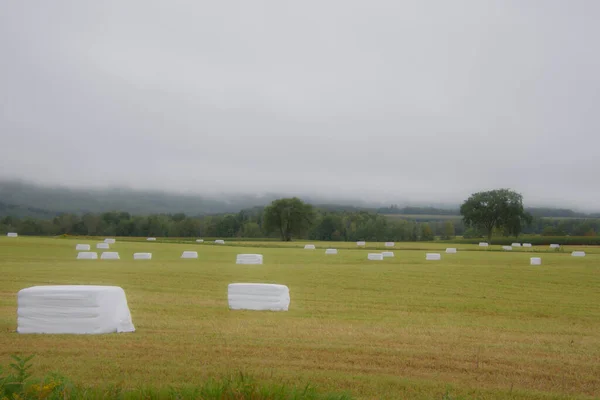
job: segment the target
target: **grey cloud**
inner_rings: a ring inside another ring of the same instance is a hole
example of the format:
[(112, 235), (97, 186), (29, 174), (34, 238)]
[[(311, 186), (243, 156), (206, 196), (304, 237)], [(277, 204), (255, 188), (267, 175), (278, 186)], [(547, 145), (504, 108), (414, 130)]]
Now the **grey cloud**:
[(0, 162), (0, 177), (18, 177), (46, 183), (85, 186), (121, 185), (179, 191), (272, 192), (309, 193), (388, 200), (459, 201), (474, 191), (507, 186), (524, 193), (526, 201), (598, 209), (595, 199), (600, 193), (596, 180), (600, 93), (600, 57), (594, 46), (599, 33), (600, 4), (594, 1), (418, 1), (413, 1), (193, 2), (128, 1), (27, 3), (9, 0), (0, 12), (0, 130), (3, 152)]

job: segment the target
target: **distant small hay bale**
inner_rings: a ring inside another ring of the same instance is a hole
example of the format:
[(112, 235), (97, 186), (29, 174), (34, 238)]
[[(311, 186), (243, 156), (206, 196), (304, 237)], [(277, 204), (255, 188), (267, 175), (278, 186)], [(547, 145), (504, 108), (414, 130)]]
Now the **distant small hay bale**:
[(116, 240), (113, 238), (106, 238), (104, 241), (104, 243), (113, 244), (115, 244)]
[(18, 233), (12, 232), (8, 232), (6, 236), (9, 237), (14, 238), (18, 237)]
[(570, 254), (574, 257), (585, 257), (586, 255), (587, 254), (583, 251), (574, 251)]
[(330, 249), (326, 249), (325, 254), (328, 255), (333, 255), (338, 254), (338, 250), (336, 249), (328, 248)]
[(362, 247), (366, 246), (366, 242), (364, 241), (358, 241), (356, 242), (357, 246), (364, 246)]
[(86, 259), (91, 260), (97, 260), (98, 258), (98, 256), (96, 252), (79, 252), (77, 256), (77, 259), (80, 260)]
[(486, 242), (480, 242), (479, 245), (479, 247), (487, 247), (490, 245)]
[(117, 252), (103, 252), (101, 255), (101, 260), (119, 260), (120, 258), (119, 253)]
[(521, 243), (512, 243), (511, 246), (514, 247), (521, 247)]
[(213, 242), (216, 244), (225, 244), (225, 241), (224, 240), (220, 240), (218, 239)]
[(369, 259), (367, 260), (382, 260), (384, 259), (383, 254), (379, 253), (369, 253), (367, 258)]
[(198, 253), (195, 251), (184, 251), (181, 256), (182, 259), (197, 259), (198, 257)]
[(530, 260), (530, 265), (541, 265), (541, 261), (542, 262), (540, 257), (531, 257)]
[(152, 253), (134, 253), (133, 258), (135, 260), (148, 260), (152, 259)]
[(76, 246), (76, 250), (79, 251), (89, 251), (91, 248), (92, 247), (88, 244), (77, 244)]
[(197, 238), (196, 243), (202, 243), (205, 241), (202, 239), (198, 239)]
[(505, 251), (512, 251), (513, 248), (510, 246), (502, 246), (502, 249)]
[(393, 242), (386, 242), (385, 245), (385, 247), (394, 247), (395, 245), (395, 243)]
[(156, 241), (156, 238), (154, 237), (149, 237), (148, 236), (147, 241)]
[(560, 248), (560, 244), (550, 244), (549, 248), (550, 247), (552, 249), (556, 249)]
[(523, 243), (522, 246), (526, 248), (531, 248), (532, 246), (532, 244), (530, 243)]
[(289, 289), (286, 285), (255, 283), (233, 283), (228, 285), (228, 301), (229, 309), (234, 310), (272, 311), (288, 311), (290, 303), (290, 296)]
[(426, 260), (432, 261), (437, 260), (441, 260), (441, 254), (437, 253), (426, 253)]
[(253, 264), (257, 265), (258, 264), (263, 264), (263, 255), (261, 254), (238, 254), (236, 258), (236, 264), (249, 264), (249, 265)]
[(108, 243), (97, 243), (96, 246), (97, 249), (109, 249), (110, 247)]
[(455, 248), (447, 248), (446, 251), (447, 254), (455, 254), (457, 253), (457, 249)]
[(314, 244), (306, 244), (304, 247), (304, 249), (309, 250), (315, 250), (315, 248), (316, 248)]
[(395, 256), (394, 253), (395, 252), (389, 251), (385, 251), (381, 253), (384, 258), (393, 258)]

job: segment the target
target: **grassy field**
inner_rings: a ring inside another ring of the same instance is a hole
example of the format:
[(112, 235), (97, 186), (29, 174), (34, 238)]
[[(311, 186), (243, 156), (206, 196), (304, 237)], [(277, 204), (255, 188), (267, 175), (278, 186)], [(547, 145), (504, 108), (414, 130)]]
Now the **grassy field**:
[[(443, 255), (440, 262), (425, 262), (425, 251), (446, 248), (447, 244), (405, 243), (396, 245), (396, 257), (382, 262), (365, 260), (369, 250), (357, 249), (355, 243), (317, 243), (318, 251), (302, 250), (303, 243), (239, 242), (224, 245), (121, 241), (111, 247), (122, 255), (119, 261), (76, 261), (75, 243), (96, 243), (91, 240), (23, 238), (0, 238), (0, 365), (7, 365), (11, 354), (35, 354), (34, 374), (57, 371), (85, 385), (115, 384), (169, 386), (187, 385), (241, 371), (265, 382), (282, 382), (298, 385), (311, 383), (328, 392), (350, 392), (356, 399), (446, 399), (471, 398), (502, 399), (596, 399), (600, 394), (600, 248), (584, 247), (586, 258), (570, 257), (571, 247), (562, 252), (550, 252), (546, 248), (505, 252), (491, 250), (479, 251), (475, 245), (458, 245), (459, 254)], [(137, 332), (94, 336), (48, 335), (20, 335), (16, 333), (16, 293), (24, 287), (53, 284), (84, 284), (117, 285), (124, 288)], [(284, 283), (290, 287), (291, 303), (289, 312), (228, 311), (227, 284), (234, 282)], [(260, 251), (266, 262), (261, 266), (235, 265), (235, 255)], [(132, 252), (152, 251), (152, 261), (132, 261)], [(199, 260), (179, 260), (182, 250), (198, 250)], [(541, 267), (528, 266), (532, 251), (544, 259)], [(324, 256), (324, 247), (339, 247), (338, 256)], [(384, 248), (383, 244), (368, 244), (373, 248)]]

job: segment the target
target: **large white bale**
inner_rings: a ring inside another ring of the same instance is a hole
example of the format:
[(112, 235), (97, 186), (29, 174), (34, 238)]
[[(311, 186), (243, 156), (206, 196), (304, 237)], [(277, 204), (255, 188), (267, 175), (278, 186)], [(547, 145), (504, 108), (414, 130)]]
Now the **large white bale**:
[(447, 248), (446, 251), (447, 254), (453, 254), (457, 253), (457, 249), (455, 248)]
[(79, 251), (89, 251), (91, 248), (92, 247), (88, 244), (77, 244), (76, 246), (76, 250)]
[(530, 265), (541, 265), (541, 258), (539, 257), (531, 257), (530, 260)]
[(9, 232), (8, 234), (7, 232), (7, 237), (18, 237), (18, 234), (14, 232)]
[(125, 294), (122, 288), (113, 286), (104, 286), (66, 285), (64, 286), (37, 286), (24, 289), (18, 292), (18, 311), (17, 332), (24, 334), (34, 333), (57, 334), (101, 334), (119, 332), (135, 332)]
[(110, 247), (111, 246), (107, 243), (97, 243), (96, 246), (97, 249), (109, 249)]
[(366, 246), (366, 242), (364, 241), (357, 241), (357, 246), (364, 246), (362, 247)]
[(368, 256), (368, 260), (382, 260), (384, 259), (383, 254), (379, 253), (369, 253)]
[(198, 253), (195, 251), (184, 251), (181, 256), (182, 259), (197, 259), (198, 257)]
[(154, 237), (149, 237), (148, 236), (147, 241), (156, 241), (156, 238)]
[(490, 245), (486, 242), (480, 242), (479, 245), (479, 247), (487, 247)]
[(502, 249), (506, 251), (511, 251), (512, 249), (512, 247), (510, 246), (502, 246)]
[(236, 260), (236, 264), (263, 264), (263, 255), (261, 254), (238, 254)]
[(106, 238), (104, 241), (104, 243), (113, 244), (115, 244), (116, 240), (113, 238)]
[(198, 243), (202, 243), (205, 241), (202, 239), (197, 239), (196, 242)]
[(385, 245), (385, 247), (394, 247), (395, 245), (395, 243), (393, 242), (386, 242)]
[(316, 248), (314, 244), (306, 244), (304, 247), (304, 249), (313, 250)]
[(560, 245), (558, 244), (550, 244), (550, 248), (553, 249), (561, 248), (560, 247)]
[(223, 240), (216, 239), (214, 243), (217, 244), (225, 244), (225, 241)]
[(333, 255), (338, 254), (338, 250), (336, 249), (328, 248), (330, 249), (326, 249), (325, 254), (328, 255)]
[(390, 251), (385, 251), (381, 253), (384, 258), (390, 258), (394, 257), (394, 252)]
[(136, 260), (148, 260), (152, 259), (152, 253), (134, 253), (133, 257), (135, 261)]
[(511, 246), (514, 247), (521, 247), (521, 243), (512, 243)]
[(101, 260), (116, 260), (120, 259), (119, 253), (117, 252), (103, 252), (101, 255)]
[(228, 285), (228, 300), (229, 308), (233, 310), (279, 311), (288, 311), (290, 300), (289, 288), (285, 285), (273, 284), (249, 283), (233, 283)]
[(77, 259), (94, 259), (94, 260), (98, 259), (98, 256), (96, 252), (79, 252), (77, 256)]
[(426, 260), (441, 260), (441, 254), (437, 253), (426, 253)]
[(522, 246), (527, 248), (531, 248), (532, 246), (532, 244), (530, 243), (523, 243)]
[(585, 255), (586, 255), (584, 251), (573, 251), (571, 254), (572, 256), (577, 257), (585, 257)]

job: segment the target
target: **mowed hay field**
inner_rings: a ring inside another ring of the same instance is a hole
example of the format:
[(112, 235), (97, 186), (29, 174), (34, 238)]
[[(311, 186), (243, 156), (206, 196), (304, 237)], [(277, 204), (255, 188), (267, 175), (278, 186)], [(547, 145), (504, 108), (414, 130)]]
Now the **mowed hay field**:
[[(571, 247), (562, 252), (549, 252), (546, 248), (508, 252), (479, 250), (476, 246), (408, 243), (397, 244), (394, 258), (367, 262), (367, 253), (374, 250), (357, 249), (354, 243), (316, 243), (317, 250), (303, 250), (304, 243), (248, 242), (237, 245), (185, 244), (117, 240), (110, 251), (119, 251), (122, 260), (75, 260), (77, 242), (94, 244), (100, 240), (21, 238), (0, 238), (0, 365), (8, 365), (11, 354), (35, 354), (33, 375), (56, 371), (85, 386), (124, 383), (125, 387), (185, 385), (242, 371), (260, 380), (303, 385), (310, 383), (327, 392), (350, 392), (356, 399), (408, 399), (455, 398), (519, 399), (598, 398), (600, 394), (600, 248), (578, 248), (588, 254), (583, 258), (570, 257)], [(125, 289), (136, 332), (104, 335), (21, 335), (16, 333), (17, 291), (28, 286), (53, 284), (117, 285)], [(291, 302), (289, 312), (229, 311), (227, 303), (227, 284), (235, 282), (279, 283), (289, 286)], [(235, 265), (238, 253), (263, 253), (265, 265)], [(425, 252), (438, 248), (442, 261), (425, 261)], [(180, 260), (183, 250), (198, 250), (198, 260)], [(133, 261), (133, 252), (153, 252), (153, 259)], [(530, 256), (542, 256), (542, 266), (529, 266)], [(324, 255), (328, 247), (340, 248), (339, 255)], [(445, 247), (458, 247), (458, 254), (443, 254)]]

